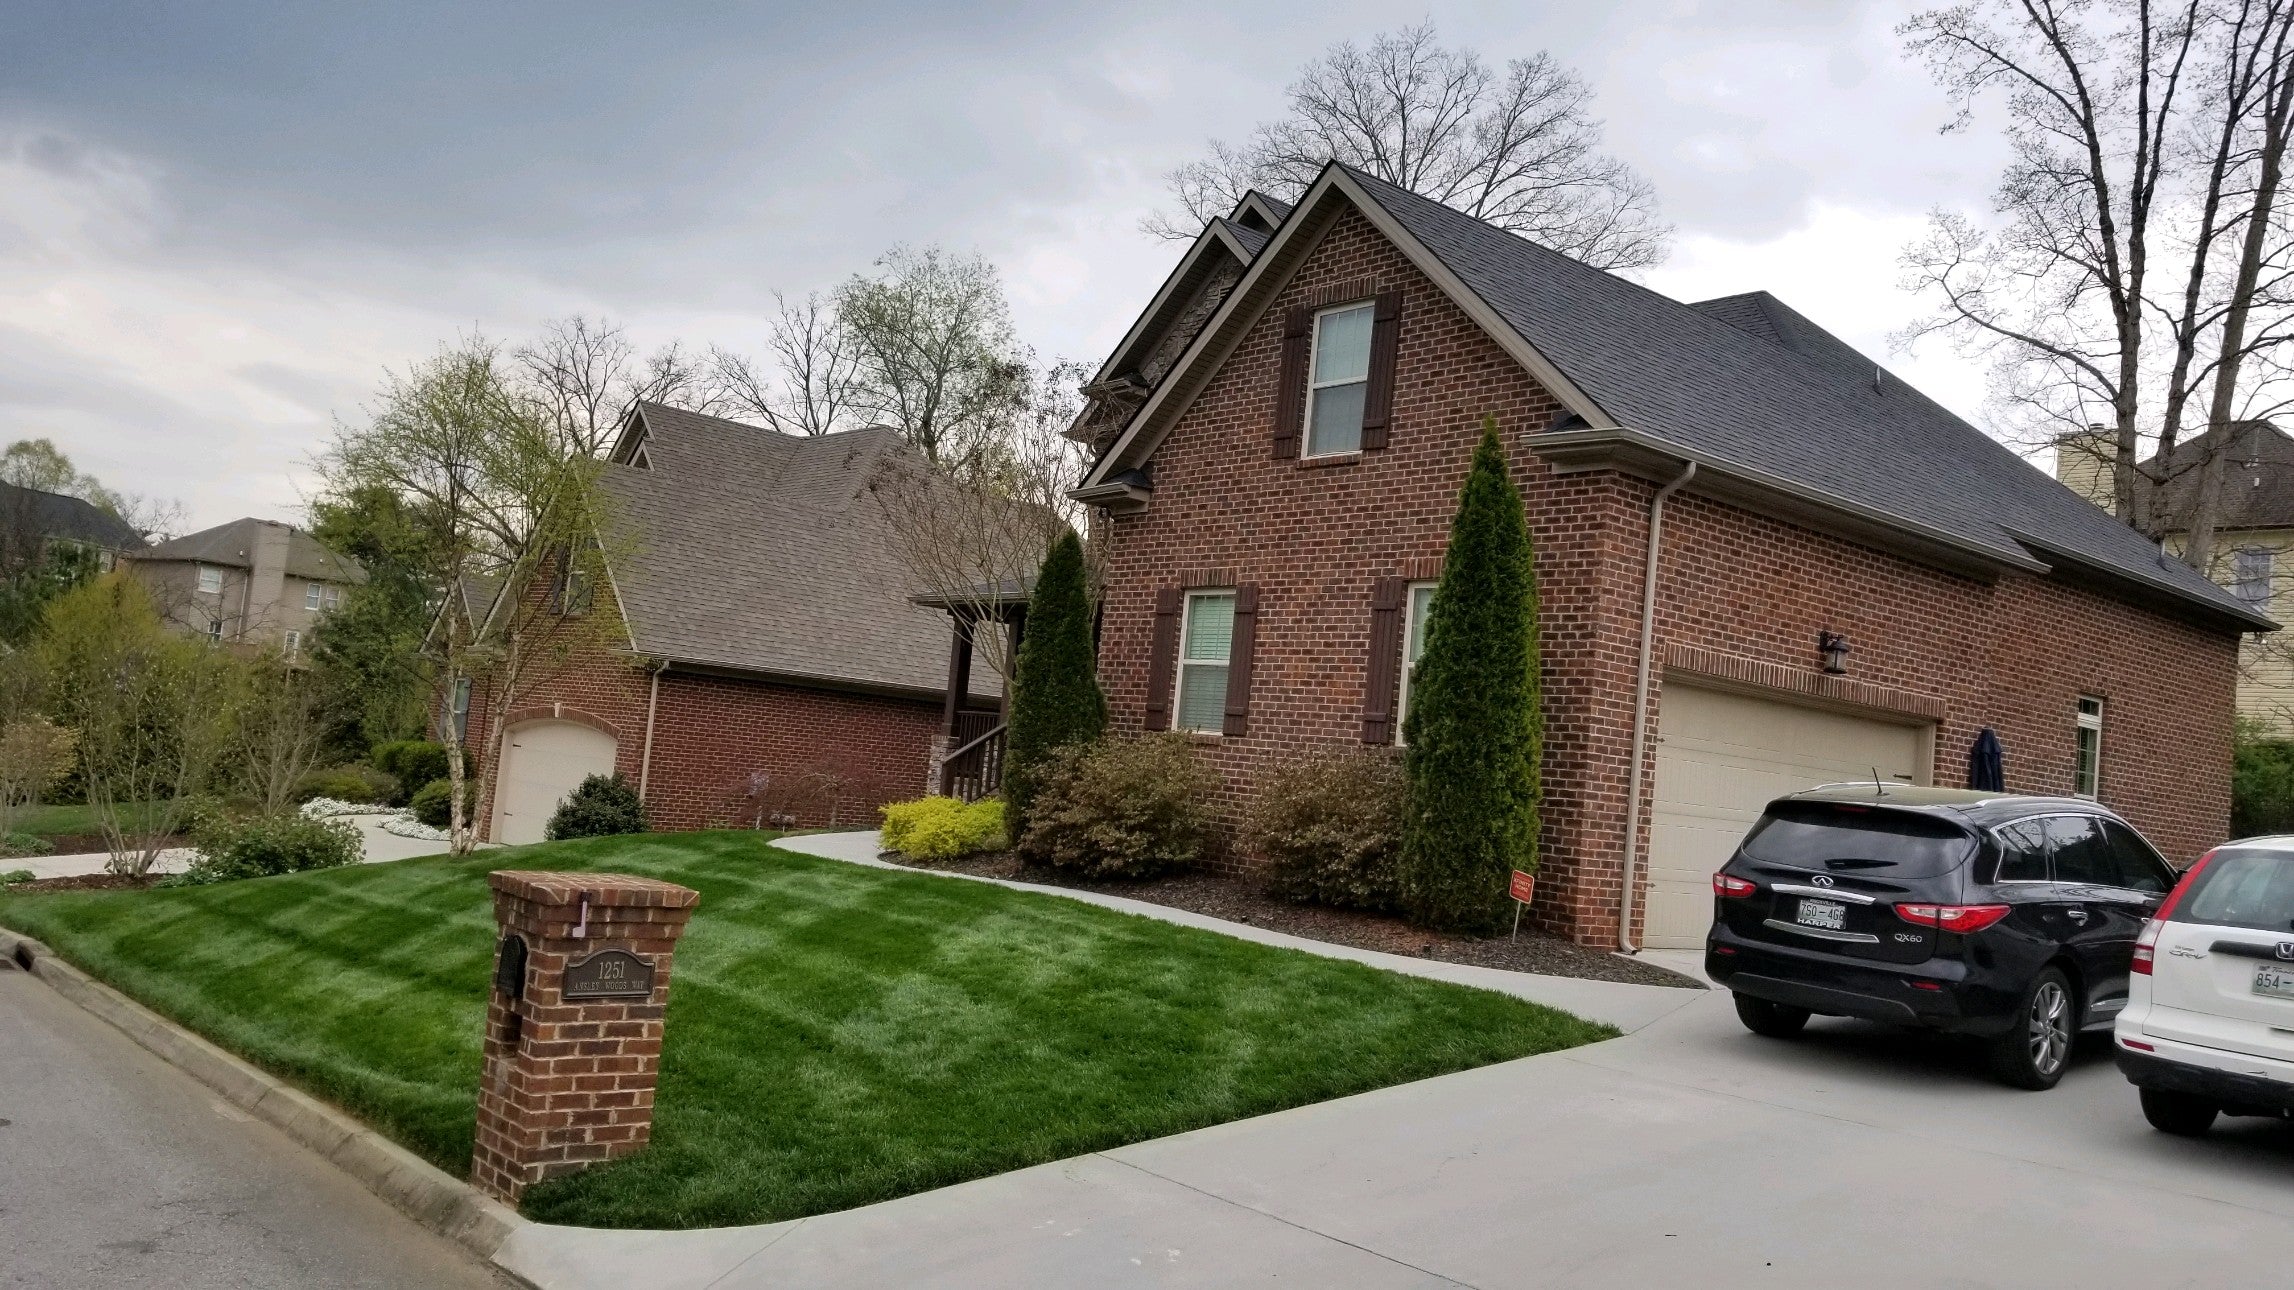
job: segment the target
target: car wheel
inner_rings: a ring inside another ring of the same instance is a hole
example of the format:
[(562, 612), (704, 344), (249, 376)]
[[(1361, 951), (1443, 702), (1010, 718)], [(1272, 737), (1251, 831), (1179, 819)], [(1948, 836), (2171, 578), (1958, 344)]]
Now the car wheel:
[(2037, 1091), (2053, 1088), (2064, 1074), (2078, 1028), (2078, 1013), (2067, 977), (2057, 968), (2044, 968), (2026, 989), (2009, 1030), (1991, 1042), (1990, 1055), (1991, 1070), (2003, 1082), (2018, 1088)]
[(1811, 1016), (1808, 1010), (1791, 1007), (1737, 993), (1733, 997), (1736, 1011), (1743, 1024), (1753, 1033), (1770, 1038), (1786, 1039), (1798, 1036)]
[(2145, 1119), (2158, 1131), (2177, 1136), (2195, 1137), (2204, 1135), (2211, 1128), (2222, 1108), (2195, 1095), (2166, 1090), (2143, 1088), (2138, 1091)]

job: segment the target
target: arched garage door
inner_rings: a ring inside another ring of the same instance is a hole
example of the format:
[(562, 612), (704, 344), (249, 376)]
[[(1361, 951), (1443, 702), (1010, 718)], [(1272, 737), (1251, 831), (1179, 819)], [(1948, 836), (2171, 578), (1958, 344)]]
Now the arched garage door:
[(590, 775), (614, 773), (618, 741), (611, 735), (574, 721), (540, 720), (513, 726), (508, 732), (496, 792), (497, 803), (491, 836), (497, 842), (513, 845), (543, 841), (547, 823), (564, 797)]
[(1711, 879), (1770, 800), (1821, 783), (1867, 779), (1876, 773), (1894, 783), (1927, 784), (1930, 779), (1932, 725), (1900, 723), (1668, 680), (1663, 694), (1656, 764), (1644, 944), (1651, 948), (1701, 948), (1712, 919)]

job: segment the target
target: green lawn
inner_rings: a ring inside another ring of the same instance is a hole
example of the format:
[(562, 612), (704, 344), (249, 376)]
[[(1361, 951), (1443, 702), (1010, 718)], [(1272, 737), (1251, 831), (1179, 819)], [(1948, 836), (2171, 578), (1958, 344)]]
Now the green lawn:
[(111, 985), (362, 1117), (455, 1174), (468, 1168), (492, 927), (485, 873), (492, 868), (609, 869), (679, 881), (703, 896), (678, 955), (652, 1146), (635, 1157), (533, 1190), (523, 1208), (539, 1220), (608, 1227), (680, 1227), (756, 1223), (836, 1210), (1059, 1158), (1611, 1036), (1607, 1028), (1497, 994), (1416, 979), (988, 884), (854, 866), (781, 851), (753, 832), (594, 839), (458, 860), (419, 860), (186, 889), (0, 895), (0, 923), (39, 938)]
[[(45, 838), (63, 836), (93, 834), (99, 830), (91, 808), (83, 804), (36, 805), (23, 812), (15, 822), (14, 831)], [(149, 810), (148, 806), (138, 804), (127, 807), (130, 812)]]

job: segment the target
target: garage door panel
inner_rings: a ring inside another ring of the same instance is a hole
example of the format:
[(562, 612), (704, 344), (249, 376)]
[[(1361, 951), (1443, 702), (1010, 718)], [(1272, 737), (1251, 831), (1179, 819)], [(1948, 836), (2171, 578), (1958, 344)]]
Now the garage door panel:
[(577, 722), (548, 720), (523, 724), (508, 731), (498, 781), (494, 840), (511, 846), (542, 841), (548, 821), (565, 796), (591, 775), (614, 773), (618, 746), (614, 736)]
[(1710, 877), (1726, 860), (1769, 800), (1822, 783), (1862, 779), (1875, 773), (1892, 782), (1926, 783), (1927, 729), (1764, 698), (1673, 683), (1666, 688), (1661, 715), (1650, 845), (1645, 943), (1655, 948), (1700, 947), (1710, 921)]

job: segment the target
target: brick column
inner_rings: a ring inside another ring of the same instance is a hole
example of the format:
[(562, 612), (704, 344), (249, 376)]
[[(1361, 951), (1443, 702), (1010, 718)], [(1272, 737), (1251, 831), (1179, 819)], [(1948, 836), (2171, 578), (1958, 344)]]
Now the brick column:
[(513, 1205), (526, 1186), (639, 1150), (649, 1139), (674, 945), (700, 897), (688, 888), (650, 879), (610, 874), (501, 871), (490, 874), (499, 931), (487, 1018), (471, 1182)]

